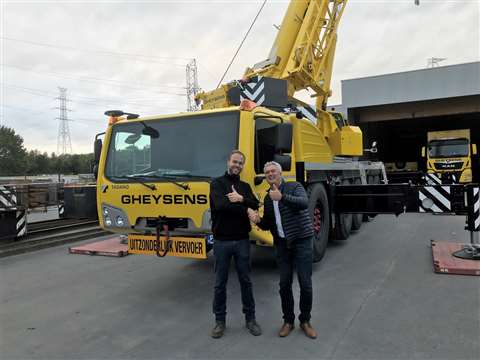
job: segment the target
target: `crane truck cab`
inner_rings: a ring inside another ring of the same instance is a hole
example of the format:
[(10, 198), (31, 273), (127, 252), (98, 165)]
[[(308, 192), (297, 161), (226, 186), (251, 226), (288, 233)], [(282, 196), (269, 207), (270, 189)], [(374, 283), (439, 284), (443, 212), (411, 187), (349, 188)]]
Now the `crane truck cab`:
[(468, 183), (472, 182), (472, 156), (477, 154), (477, 149), (476, 144), (471, 144), (470, 129), (457, 129), (459, 130), (436, 131), (428, 132), (427, 136), (428, 146), (422, 148), (422, 157), (426, 159), (428, 174), (436, 174), (443, 184), (462, 183)]
[[(129, 251), (136, 253), (147, 253), (154, 254), (157, 228), (168, 226), (169, 234), (174, 241), (172, 254), (190, 257), (206, 257), (208, 236), (211, 232), (209, 201), (209, 184), (212, 178), (222, 175), (226, 168), (227, 157), (232, 149), (240, 149), (247, 157), (241, 179), (251, 184), (258, 196), (262, 197), (267, 185), (263, 178), (263, 164), (272, 160), (281, 163), (285, 170), (284, 176), (295, 179), (294, 165), (298, 156), (292, 145), (292, 118), (312, 133), (317, 129), (308, 122), (289, 115), (276, 113), (264, 108), (256, 108), (252, 111), (232, 108), (154, 117), (141, 117), (129, 119), (125, 117), (111, 117), (101, 148), (97, 139), (95, 148), (99, 158), (97, 180), (97, 202), (101, 226), (109, 231), (139, 235), (131, 237)], [(262, 244), (272, 244), (272, 239), (264, 232), (254, 232), (253, 239)], [(183, 248), (174, 248), (181, 240)]]
[[(306, 187), (310, 196), (312, 217), (316, 220), (316, 260), (323, 256), (334, 222), (341, 237), (347, 238), (352, 226), (352, 215), (334, 214), (328, 204), (328, 183), (361, 183), (368, 183), (367, 177), (374, 170), (380, 180), (381, 168), (373, 164), (363, 165), (357, 161), (336, 157), (331, 145), (317, 125), (295, 113), (282, 113), (260, 106), (241, 106), (171, 115), (140, 117), (111, 116), (101, 147), (96, 140), (96, 156), (99, 160), (97, 179), (97, 207), (101, 226), (109, 231), (129, 234), (129, 252), (154, 255), (159, 253), (182, 257), (205, 258), (211, 245), (211, 224), (209, 204), (209, 184), (211, 179), (224, 174), (228, 155), (232, 149), (238, 149), (246, 155), (246, 161), (241, 176), (242, 180), (250, 184), (259, 200), (263, 200), (268, 188), (263, 172), (264, 163), (272, 160), (281, 163), (286, 181), (299, 181)], [(270, 233), (254, 228), (250, 237), (257, 245), (273, 246), (273, 240)], [(347, 142), (338, 148), (349, 149)]]

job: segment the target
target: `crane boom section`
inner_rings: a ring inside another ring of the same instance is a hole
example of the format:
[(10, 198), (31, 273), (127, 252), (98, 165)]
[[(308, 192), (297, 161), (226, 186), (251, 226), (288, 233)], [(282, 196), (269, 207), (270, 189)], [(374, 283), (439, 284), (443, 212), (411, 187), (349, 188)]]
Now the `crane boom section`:
[(287, 80), (289, 87), (289, 95), (293, 96), (293, 92), (309, 88), (313, 89), (319, 97), (325, 98), (321, 103), (326, 102), (326, 98), (330, 92), (330, 82), (332, 71), (338, 24), (343, 13), (347, 0), (307, 0), (303, 1), (291, 1), (274, 43), (268, 60), (257, 64), (251, 69), (247, 69), (246, 77), (258, 75)]

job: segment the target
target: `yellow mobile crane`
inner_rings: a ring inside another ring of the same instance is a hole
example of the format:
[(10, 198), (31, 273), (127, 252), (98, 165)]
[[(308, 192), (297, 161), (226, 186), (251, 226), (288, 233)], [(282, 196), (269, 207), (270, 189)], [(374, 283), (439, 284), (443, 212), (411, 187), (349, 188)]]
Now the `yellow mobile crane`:
[[(95, 141), (95, 158), (98, 164), (97, 187), (97, 203), (101, 226), (110, 231), (129, 234), (129, 253), (198, 258), (205, 258), (212, 243), (209, 202), (209, 183), (212, 177), (220, 176), (225, 170), (227, 157), (231, 149), (239, 149), (247, 156), (241, 178), (251, 185), (258, 197), (262, 200), (268, 185), (264, 180), (263, 165), (272, 159), (282, 164), (284, 178), (301, 182), (307, 189), (315, 231), (314, 252), (315, 262), (324, 256), (328, 238), (346, 239), (352, 229), (359, 230), (363, 215), (340, 213), (335, 206), (334, 185), (378, 183), (386, 177), (383, 164), (357, 160), (363, 154), (362, 135), (358, 127), (349, 125), (340, 114), (325, 111), (330, 85), (338, 25), (347, 0), (312, 0), (307, 1), (291, 1), (268, 59), (248, 69), (242, 79), (222, 86), (211, 92), (199, 94), (198, 100), (203, 103), (203, 110), (196, 112), (144, 117), (121, 111), (108, 111), (109, 123), (103, 142), (97, 137)], [(316, 98), (316, 110), (295, 99), (294, 92), (310, 88)], [(259, 245), (273, 246), (273, 241), (270, 233), (254, 229), (250, 238)]]

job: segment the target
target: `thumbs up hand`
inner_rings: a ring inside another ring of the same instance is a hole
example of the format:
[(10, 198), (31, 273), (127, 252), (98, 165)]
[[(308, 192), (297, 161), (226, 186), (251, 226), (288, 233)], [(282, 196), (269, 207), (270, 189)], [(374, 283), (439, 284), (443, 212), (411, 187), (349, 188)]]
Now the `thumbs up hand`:
[(240, 203), (244, 201), (243, 196), (238, 193), (235, 188), (233, 184), (232, 187), (232, 192), (231, 192), (225, 195), (228, 197), (229, 201), (233, 203), (238, 202)]
[(272, 184), (271, 191), (270, 189), (269, 194), (270, 198), (274, 201), (280, 201), (282, 197), (282, 193), (280, 191), (277, 187), (276, 184)]

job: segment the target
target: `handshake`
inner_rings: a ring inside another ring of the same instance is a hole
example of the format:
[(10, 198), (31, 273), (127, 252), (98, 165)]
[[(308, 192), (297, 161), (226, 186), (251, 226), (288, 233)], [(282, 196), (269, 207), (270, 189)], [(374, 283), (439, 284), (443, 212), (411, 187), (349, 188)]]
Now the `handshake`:
[(251, 222), (255, 224), (258, 224), (261, 220), (260, 216), (257, 211), (250, 208), (247, 209), (248, 216)]

